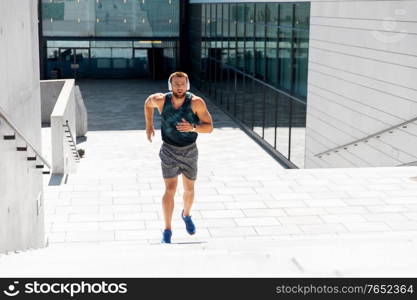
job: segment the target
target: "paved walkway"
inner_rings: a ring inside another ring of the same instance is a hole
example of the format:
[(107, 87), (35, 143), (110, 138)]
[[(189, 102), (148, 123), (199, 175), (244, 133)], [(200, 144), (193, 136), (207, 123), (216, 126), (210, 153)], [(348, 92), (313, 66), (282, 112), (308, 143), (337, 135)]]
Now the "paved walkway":
[[(192, 214), (197, 227), (196, 236), (187, 236), (180, 215), (182, 207), (182, 188), (180, 180), (175, 200), (172, 245), (159, 245), (163, 225), (161, 199), (164, 192), (158, 153), (161, 144), (159, 117), (156, 111), (154, 123), (157, 130), (153, 143), (147, 141), (144, 129), (143, 104), (148, 94), (165, 90), (165, 82), (121, 81), (88, 81), (79, 83), (89, 115), (89, 130), (87, 139), (77, 145), (87, 151), (75, 174), (69, 175), (65, 185), (48, 187), (49, 180), (45, 176), (46, 229), (50, 247), (46, 249), (12, 256), (0, 266), (3, 272), (11, 272), (21, 262), (28, 266), (26, 275), (70, 274), (74, 275), (177, 276), (185, 275), (228, 276), (354, 276), (369, 275), (416, 276), (417, 271), (417, 167), (368, 168), (354, 169), (310, 169), (292, 170), (284, 169), (236, 126), (231, 119), (206, 100), (214, 121), (215, 129), (212, 134), (198, 134), (199, 170)], [(187, 261), (189, 266), (180, 269)]]

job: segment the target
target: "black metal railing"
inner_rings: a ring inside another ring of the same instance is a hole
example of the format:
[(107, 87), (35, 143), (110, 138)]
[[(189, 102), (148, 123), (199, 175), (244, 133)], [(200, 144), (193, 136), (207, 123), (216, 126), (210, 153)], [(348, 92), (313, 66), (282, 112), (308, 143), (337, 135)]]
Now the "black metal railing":
[(210, 97), (215, 103), (249, 128), (281, 155), (289, 162), (288, 167), (304, 168), (306, 109), (306, 102), (265, 82), (261, 79), (246, 73), (239, 69), (212, 57), (208, 57), (204, 64), (199, 88)]
[(35, 161), (39, 158), (42, 164), (36, 164), (36, 169), (43, 169), (45, 166), (50, 170), (41, 172), (44, 174), (50, 174), (51, 166), (48, 162), (33, 145), (17, 127), (11, 119), (7, 115), (0, 106), (0, 116), (5, 122), (13, 131), (14, 133), (10, 135), (3, 135), (3, 140), (16, 140), (16, 135), (18, 135), (23, 141), (27, 145), (23, 147), (19, 146), (16, 147), (16, 151), (27, 151), (29, 146), (36, 156), (28, 156), (26, 161)]
[[(67, 129), (63, 132), (66, 134), (67, 140), (72, 151), (73, 155), (75, 161), (78, 162), (80, 161), (80, 157), (77, 149), (75, 140), (73, 136), (69, 125), (69, 121), (67, 119), (65, 124), (62, 125)], [(70, 135), (67, 135), (68, 134)]]

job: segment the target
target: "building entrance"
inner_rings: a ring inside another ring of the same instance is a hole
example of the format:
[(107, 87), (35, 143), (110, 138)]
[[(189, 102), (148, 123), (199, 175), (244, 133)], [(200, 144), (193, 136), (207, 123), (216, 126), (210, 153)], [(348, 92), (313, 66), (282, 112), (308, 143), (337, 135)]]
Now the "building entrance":
[(59, 71), (61, 76), (58, 75), (58, 77), (67, 78), (77, 78), (75, 79), (84, 78), (88, 78), (91, 72), (90, 57), (90, 48), (59, 48), (59, 61), (60, 67)]

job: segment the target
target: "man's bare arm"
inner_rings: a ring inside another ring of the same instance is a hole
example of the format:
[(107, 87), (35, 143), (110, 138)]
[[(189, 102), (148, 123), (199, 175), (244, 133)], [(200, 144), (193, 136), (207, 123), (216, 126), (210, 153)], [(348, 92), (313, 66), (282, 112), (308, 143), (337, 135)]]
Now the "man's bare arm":
[(146, 128), (153, 128), (153, 114), (154, 108), (157, 108), (160, 113), (161, 113), (159, 109), (161, 103), (164, 99), (164, 94), (160, 93), (156, 93), (151, 95), (146, 99), (144, 107), (144, 111), (146, 124)]
[(155, 135), (154, 131), (153, 122), (153, 114), (154, 108), (157, 108), (160, 113), (161, 102), (162, 104), (164, 100), (164, 94), (160, 93), (156, 93), (149, 96), (146, 100), (144, 106), (144, 111), (146, 126), (146, 131), (147, 137), (150, 142), (152, 142), (152, 138), (151, 137)]
[(194, 100), (197, 105), (196, 106), (196, 113), (200, 120), (200, 122), (196, 127), (196, 132), (201, 133), (211, 133), (213, 130), (213, 123), (212, 118), (209, 112), (203, 99), (196, 97), (196, 99)]

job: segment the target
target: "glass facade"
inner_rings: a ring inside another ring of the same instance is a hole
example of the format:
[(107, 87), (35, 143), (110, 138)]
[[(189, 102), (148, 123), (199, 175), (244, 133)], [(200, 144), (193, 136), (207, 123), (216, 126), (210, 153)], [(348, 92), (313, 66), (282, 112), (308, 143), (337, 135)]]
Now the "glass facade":
[(186, 0), (41, 0), (42, 32), (41, 36), (44, 78), (141, 78), (163, 79), (177, 68), (188, 71), (194, 85), (226, 112), (255, 133), (275, 150), (278, 156), (286, 160), (290, 166), (304, 168), (308, 61), (310, 2), (240, 2), (236, 1), (215, 3), (210, 2), (186, 4)]
[(178, 41), (81, 41), (49, 40), (47, 44), (46, 72), (48, 78), (141, 78), (145, 77), (159, 79), (166, 75), (176, 70)]
[(96, 37), (179, 37), (179, 0), (42, 0), (42, 14), (43, 36)]
[(45, 78), (132, 78), (149, 77), (155, 79), (161, 78), (176, 69), (179, 40), (179, 14), (180, 0), (42, 0), (41, 10), (42, 20), (42, 39), (45, 50), (45, 57), (43, 63)]
[(252, 130), (290, 162), (300, 168), (304, 168), (306, 109), (310, 2), (280, 3), (255, 1), (242, 3), (213, 3), (191, 4), (190, 36), (193, 66), (191, 76), (195, 84), (222, 108)]

